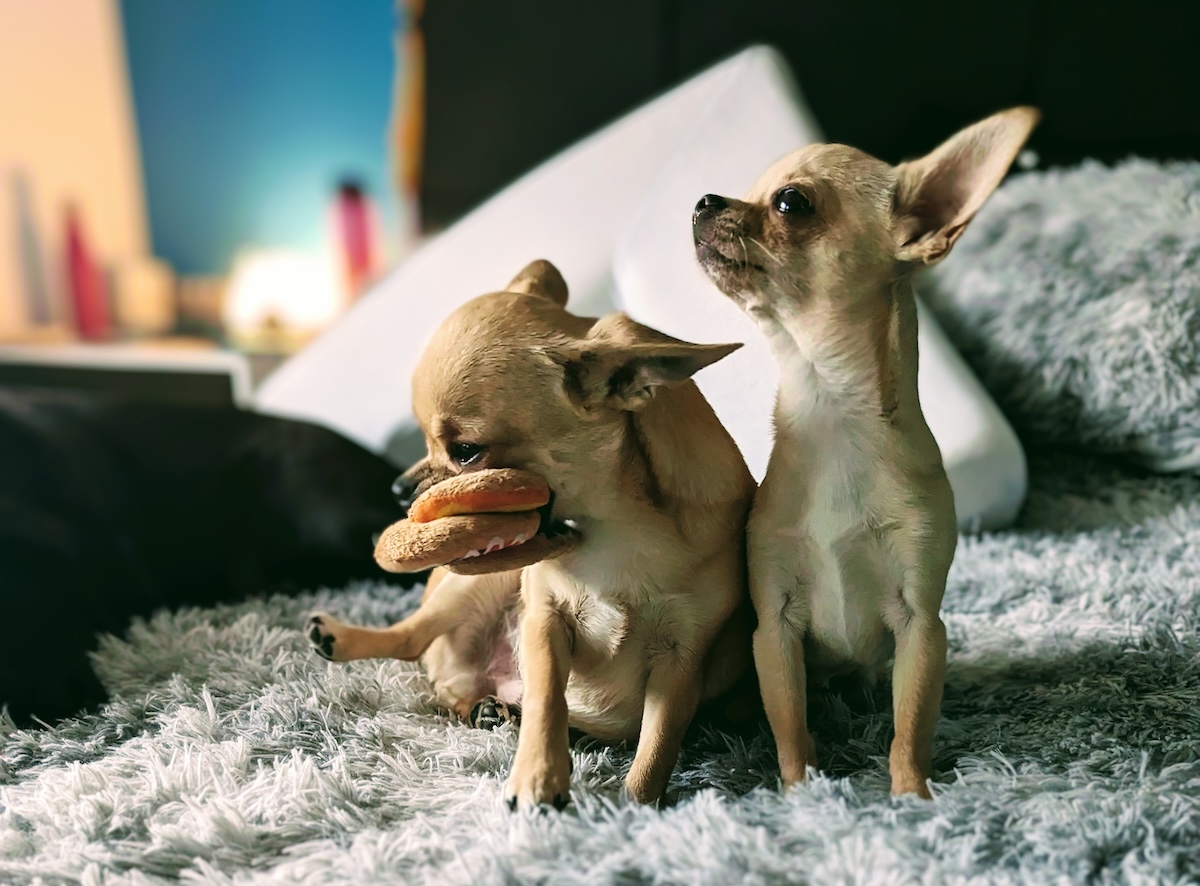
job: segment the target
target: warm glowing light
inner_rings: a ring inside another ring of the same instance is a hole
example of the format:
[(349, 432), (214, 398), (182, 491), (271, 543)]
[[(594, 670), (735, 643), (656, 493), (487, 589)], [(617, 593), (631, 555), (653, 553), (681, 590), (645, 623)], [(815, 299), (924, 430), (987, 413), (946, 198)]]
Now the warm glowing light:
[(346, 300), (332, 263), (327, 259), (291, 250), (273, 249), (245, 252), (236, 259), (224, 300), (223, 317), (226, 330), (239, 346), (253, 349), (290, 350), (302, 344), (330, 324), (344, 308)]

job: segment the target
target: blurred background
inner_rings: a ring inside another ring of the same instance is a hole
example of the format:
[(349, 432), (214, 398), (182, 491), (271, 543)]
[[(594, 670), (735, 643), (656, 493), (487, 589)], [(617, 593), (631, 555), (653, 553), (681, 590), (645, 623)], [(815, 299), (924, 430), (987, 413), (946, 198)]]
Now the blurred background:
[(610, 0), (600, 3), (353, 0), (0, 0), (0, 345), (67, 361), (132, 347), (150, 355), (231, 351), (250, 358), (257, 379), (329, 325), (377, 279), (429, 236), (559, 150), (714, 62), (754, 42), (780, 48), (827, 135), (894, 161), (924, 152), (956, 128), (1008, 104), (1034, 103), (1046, 113), (1032, 146), (1041, 166), (1138, 154), (1159, 158), (1200, 156), (1199, 74), (1189, 60), (1200, 17), (1195, 4), (1013, 1), (1005, 4), (843, 2), (834, 4), (765, 0)]
[(0, 8), (0, 343), (44, 346), (77, 356), (77, 343), (138, 345), (142, 349), (202, 350), (225, 347), (271, 358), (293, 351), (345, 309), (379, 273), (415, 245), (420, 59), (419, 35), (408, 26), (419, 10), (393, 0), (251, 0), (36, 0), (3, 0)]

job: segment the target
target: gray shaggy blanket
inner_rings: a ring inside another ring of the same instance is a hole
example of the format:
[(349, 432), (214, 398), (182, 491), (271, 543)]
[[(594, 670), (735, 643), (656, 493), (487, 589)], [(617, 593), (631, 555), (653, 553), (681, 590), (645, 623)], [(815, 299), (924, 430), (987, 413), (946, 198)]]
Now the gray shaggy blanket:
[(1072, 169), (1015, 175), (987, 202), (946, 261), (923, 279), (921, 292), (951, 338), (1027, 442), (1078, 444), (1100, 451), (1124, 453), (1157, 470), (1200, 470), (1200, 162), (1160, 163), (1132, 159), (1110, 169), (1092, 161)]
[(435, 710), (427, 683), (415, 667), (393, 661), (331, 665), (312, 655), (298, 628), (307, 609), (323, 606), (353, 619), (383, 624), (410, 611), (418, 595), (367, 586), (161, 615), (103, 643), (95, 665), (119, 699), (94, 716), (37, 732), (8, 732), (0, 740), (0, 883), (156, 883), (174, 879), (210, 883), (602, 884), (931, 883), (1196, 883), (1200, 872), (1200, 477), (1146, 476), (1060, 452), (1033, 457), (1033, 495), (1016, 530), (962, 540), (945, 601), (952, 653), (935, 761), (938, 782), (933, 802), (889, 798), (886, 759), (890, 722), (885, 689), (874, 705), (828, 697), (813, 706), (824, 775), (811, 784), (780, 795), (773, 746), (765, 730), (740, 738), (709, 732), (690, 738), (663, 811), (627, 806), (618, 797), (630, 750), (584, 740), (574, 747), (574, 804), (561, 814), (513, 815), (502, 804), (502, 784), (517, 741), (511, 724), (492, 734), (471, 730)]

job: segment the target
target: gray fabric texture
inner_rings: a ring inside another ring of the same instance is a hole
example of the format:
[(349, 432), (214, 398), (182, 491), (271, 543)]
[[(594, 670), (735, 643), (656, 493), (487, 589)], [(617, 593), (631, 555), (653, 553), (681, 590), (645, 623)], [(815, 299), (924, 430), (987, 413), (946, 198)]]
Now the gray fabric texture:
[(1109, 168), (1092, 161), (1071, 169), (1014, 175), (987, 202), (946, 261), (923, 278), (919, 290), (954, 342), (1028, 444), (1058, 442), (1131, 457), (1159, 471), (1200, 469), (1200, 162), (1158, 163), (1134, 159)]
[(773, 746), (764, 728), (744, 739), (708, 732), (689, 738), (663, 811), (625, 805), (618, 797), (631, 752), (584, 739), (574, 747), (573, 804), (564, 813), (513, 815), (502, 804), (503, 781), (517, 742), (512, 724), (492, 733), (471, 730), (435, 710), (428, 685), (416, 667), (392, 661), (329, 665), (311, 653), (299, 629), (304, 612), (321, 606), (352, 620), (387, 623), (415, 607), (418, 595), (367, 586), (158, 616), (103, 644), (95, 664), (120, 699), (93, 717), (0, 738), (0, 883), (160, 883), (174, 878), (207, 883), (605, 884), (928, 883), (1196, 883), (1200, 875), (1200, 477), (1140, 475), (1097, 460), (1034, 453), (1032, 494), (1017, 529), (962, 540), (945, 599), (951, 661), (935, 758), (934, 801), (889, 798), (886, 759), (891, 720), (885, 686), (873, 707), (838, 697), (813, 702), (815, 729), (825, 773), (813, 783), (780, 795)]

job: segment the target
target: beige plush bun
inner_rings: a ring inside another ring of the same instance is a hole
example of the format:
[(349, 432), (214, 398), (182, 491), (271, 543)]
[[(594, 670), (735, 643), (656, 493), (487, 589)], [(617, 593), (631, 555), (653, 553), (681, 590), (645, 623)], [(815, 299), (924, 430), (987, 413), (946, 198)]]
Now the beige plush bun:
[(498, 550), (503, 546), (530, 539), (537, 533), (540, 519), (536, 511), (516, 514), (490, 514), (453, 516), (422, 523), (408, 519), (397, 522), (384, 531), (376, 545), (375, 560), (383, 569), (393, 572), (416, 572), (460, 560), (477, 551), (480, 556), (490, 548)]
[(545, 560), (556, 558), (577, 547), (581, 540), (581, 536), (577, 532), (549, 537), (539, 534), (523, 544), (504, 548), (496, 552), (476, 557), (456, 560), (445, 565), (449, 571), (465, 575), (473, 575), (518, 569)]

